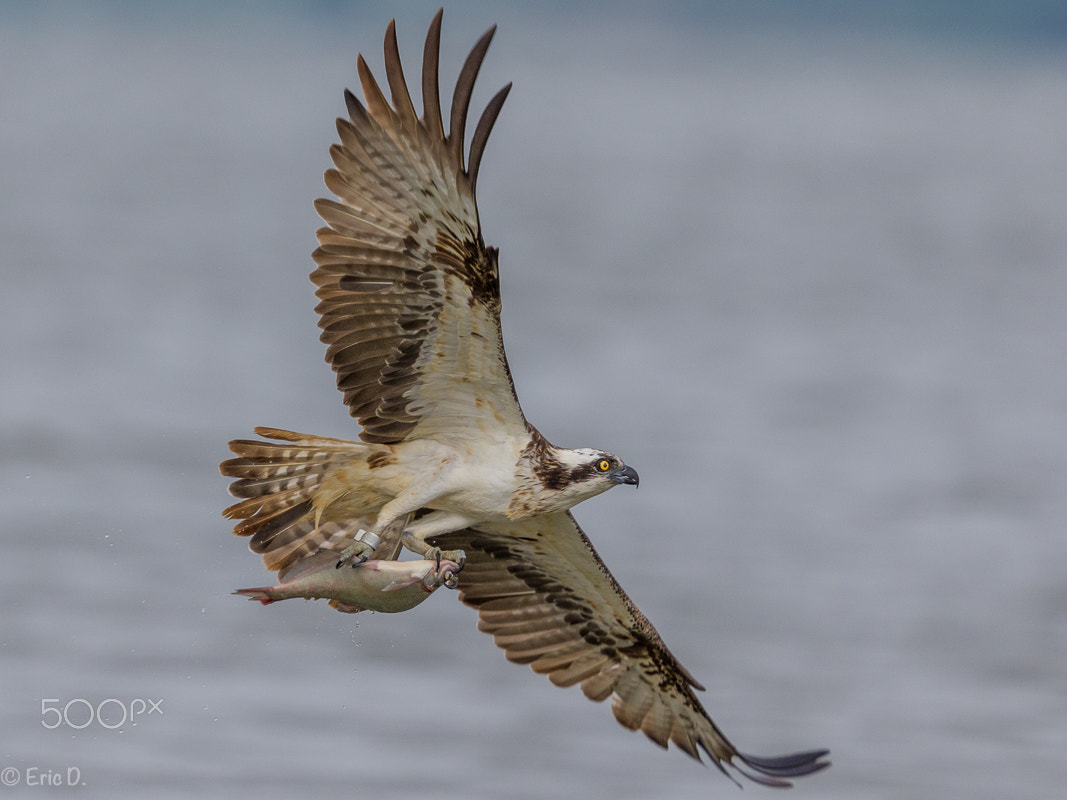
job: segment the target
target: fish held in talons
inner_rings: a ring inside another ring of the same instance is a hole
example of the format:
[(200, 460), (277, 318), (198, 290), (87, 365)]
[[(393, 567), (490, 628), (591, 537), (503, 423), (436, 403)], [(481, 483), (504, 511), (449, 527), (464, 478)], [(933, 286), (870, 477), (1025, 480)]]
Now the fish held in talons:
[(338, 553), (334, 551), (320, 550), (303, 559), (281, 574), (281, 582), (274, 586), (240, 589), (233, 592), (265, 605), (290, 598), (329, 599), (333, 608), (350, 613), (365, 610), (393, 613), (409, 610), (423, 602), (440, 586), (456, 587), (459, 564), (444, 559), (439, 564), (433, 560), (388, 561), (372, 560), (350, 569), (336, 569)]

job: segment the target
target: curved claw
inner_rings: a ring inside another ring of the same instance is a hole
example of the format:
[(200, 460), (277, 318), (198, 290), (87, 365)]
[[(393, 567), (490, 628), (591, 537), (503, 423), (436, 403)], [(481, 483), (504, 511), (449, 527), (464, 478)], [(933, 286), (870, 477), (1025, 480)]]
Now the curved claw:
[(369, 555), (365, 554), (363, 555), (355, 555), (343, 556), (335, 563), (335, 569), (340, 569), (347, 563), (354, 568), (361, 566), (368, 560)]
[(438, 547), (433, 547), (425, 553), (424, 559), (435, 561), (436, 570), (440, 572), (442, 561), (452, 561), (456, 566), (454, 573), (461, 572), (467, 560), (465, 552), (461, 549), (450, 551), (445, 551)]
[(450, 589), (454, 589), (458, 588), (458, 573), (462, 567), (455, 561), (445, 558), (442, 561), (442, 566), (437, 569), (435, 573), (435, 586), (444, 586)]
[[(466, 562), (466, 553), (461, 549), (453, 551), (449, 551), (444, 554), (446, 559), (450, 561), (455, 565), (455, 569), (451, 571), (451, 576), (455, 582), (457, 574), (462, 571)], [(455, 586), (449, 586), (449, 588), (455, 588)], [(447, 582), (445, 585), (448, 586)]]
[(348, 561), (353, 568), (360, 566), (368, 560), (373, 553), (376, 545), (371, 541), (360, 538), (341, 551), (340, 557), (334, 568), (342, 568)]

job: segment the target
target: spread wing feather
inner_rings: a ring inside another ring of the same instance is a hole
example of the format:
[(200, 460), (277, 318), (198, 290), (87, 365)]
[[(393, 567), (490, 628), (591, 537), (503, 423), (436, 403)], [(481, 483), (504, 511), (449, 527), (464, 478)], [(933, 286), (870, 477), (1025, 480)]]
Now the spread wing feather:
[(693, 692), (703, 688), (674, 657), (647, 618), (634, 605), (605, 566), (569, 511), (498, 525), (485, 525), (439, 536), (433, 541), (441, 547), (465, 549), (468, 559), (460, 578), (460, 600), (479, 611), (479, 629), (492, 635), (510, 661), (529, 665), (535, 672), (546, 674), (556, 686), (580, 685), (586, 696), (597, 702), (611, 697), (615, 718), (630, 730), (639, 730), (663, 748), (673, 743), (698, 761), (704, 752), (723, 773), (727, 764), (754, 781), (773, 786), (788, 786), (788, 778), (809, 774), (827, 766), (824, 749), (771, 758), (754, 757), (738, 751), (713, 722)]
[(438, 79), (441, 15), (438, 11), (426, 38), (422, 78), (424, 110), (417, 118), (401, 65), (393, 22), (385, 36), (385, 70), (392, 101), (391, 105), (361, 55), (356, 63), (366, 105), (348, 91), (345, 96), (349, 117), (336, 122), (340, 141), (330, 148), (334, 167), (325, 173), (325, 183), (338, 200), (320, 199), (315, 206), (327, 225), (318, 231), (319, 247), (313, 254), (322, 340), (347, 406), (362, 426), (362, 440), (390, 444), (410, 438), (455, 438), (525, 434), (526, 424), (513, 389), (500, 332), (500, 301), (496, 250), (484, 246), (474, 190), (485, 145), (511, 84), (496, 94), (478, 120), (465, 166), (465, 128), (474, 83), (495, 29), (489, 29), (475, 45), (461, 70), (451, 104), (449, 132), (445, 135), (440, 113)]

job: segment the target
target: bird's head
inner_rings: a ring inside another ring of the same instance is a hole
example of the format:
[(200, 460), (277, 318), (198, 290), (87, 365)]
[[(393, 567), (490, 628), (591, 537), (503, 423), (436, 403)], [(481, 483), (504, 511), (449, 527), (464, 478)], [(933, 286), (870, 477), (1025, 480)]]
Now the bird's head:
[(639, 485), (639, 477), (636, 471), (614, 455), (597, 449), (583, 448), (573, 449), (551, 448), (535, 470), (545, 489), (557, 493), (565, 509), (579, 502), (602, 493), (619, 484)]

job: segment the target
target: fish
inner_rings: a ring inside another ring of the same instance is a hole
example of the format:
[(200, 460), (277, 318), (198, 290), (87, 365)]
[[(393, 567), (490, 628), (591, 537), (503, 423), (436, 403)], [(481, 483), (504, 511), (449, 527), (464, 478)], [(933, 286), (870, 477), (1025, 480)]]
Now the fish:
[(356, 566), (338, 566), (339, 552), (319, 549), (280, 574), (281, 582), (276, 585), (235, 590), (233, 594), (245, 596), (264, 605), (291, 598), (330, 599), (330, 605), (340, 611), (354, 613), (364, 610), (392, 613), (407, 611), (422, 603), (441, 585), (456, 588), (459, 565), (446, 559), (394, 561), (370, 560)]

